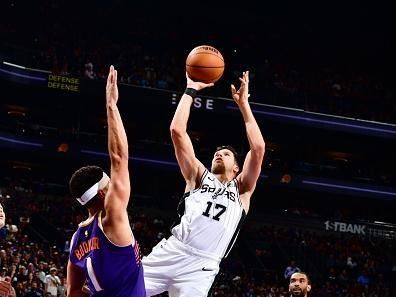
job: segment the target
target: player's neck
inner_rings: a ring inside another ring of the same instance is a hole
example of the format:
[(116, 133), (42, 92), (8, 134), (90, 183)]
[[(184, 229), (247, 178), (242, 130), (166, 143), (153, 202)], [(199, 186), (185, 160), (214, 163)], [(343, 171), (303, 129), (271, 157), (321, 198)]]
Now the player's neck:
[(223, 184), (224, 184), (230, 181), (234, 178), (234, 175), (232, 174), (222, 173), (224, 174), (214, 174), (217, 179)]
[(96, 204), (94, 205), (88, 209), (89, 217), (95, 216), (99, 212), (104, 210), (104, 207), (103, 206), (99, 204)]

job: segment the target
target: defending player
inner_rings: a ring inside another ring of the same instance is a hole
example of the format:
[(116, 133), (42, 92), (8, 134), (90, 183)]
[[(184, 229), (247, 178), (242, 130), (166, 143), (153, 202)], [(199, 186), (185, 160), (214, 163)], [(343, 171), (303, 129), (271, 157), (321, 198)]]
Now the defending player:
[(123, 297), (146, 297), (143, 275), (143, 269), (140, 259), (138, 244), (135, 240), (130, 227), (127, 211), (130, 193), (130, 183), (128, 167), (128, 147), (127, 138), (117, 104), (118, 99), (117, 72), (112, 65), (107, 80), (106, 92), (108, 128), (108, 146), (111, 163), (111, 179), (98, 166), (89, 166), (83, 167), (76, 171), (71, 178), (69, 185), (72, 194), (80, 203), (88, 208), (89, 218), (80, 224), (72, 239), (67, 274), (68, 289), (67, 293), (68, 297), (83, 296), (83, 285), (85, 294), (85, 285), (89, 288), (90, 296)]

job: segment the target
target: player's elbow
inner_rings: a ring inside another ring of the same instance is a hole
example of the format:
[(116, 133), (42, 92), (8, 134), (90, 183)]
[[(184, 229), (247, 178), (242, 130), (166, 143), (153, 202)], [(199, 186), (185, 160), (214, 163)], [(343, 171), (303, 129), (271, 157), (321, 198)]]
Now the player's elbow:
[(117, 168), (121, 166), (121, 164), (122, 164), (128, 161), (128, 155), (126, 154), (111, 154), (110, 159), (111, 157), (111, 161), (112, 167)]
[(172, 140), (173, 139), (182, 137), (186, 132), (185, 129), (182, 128), (172, 123), (170, 127), (170, 132)]
[(265, 143), (263, 139), (262, 140), (257, 142), (257, 144), (256, 142), (252, 151), (257, 155), (257, 156), (262, 158), (264, 156), (265, 152)]

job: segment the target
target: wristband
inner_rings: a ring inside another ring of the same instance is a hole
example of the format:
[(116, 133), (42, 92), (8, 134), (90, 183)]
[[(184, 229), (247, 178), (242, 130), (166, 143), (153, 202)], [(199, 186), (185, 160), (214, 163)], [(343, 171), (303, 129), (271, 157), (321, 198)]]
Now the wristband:
[(197, 91), (196, 89), (190, 88), (186, 88), (184, 92), (184, 94), (186, 94), (190, 96), (194, 99), (196, 97)]

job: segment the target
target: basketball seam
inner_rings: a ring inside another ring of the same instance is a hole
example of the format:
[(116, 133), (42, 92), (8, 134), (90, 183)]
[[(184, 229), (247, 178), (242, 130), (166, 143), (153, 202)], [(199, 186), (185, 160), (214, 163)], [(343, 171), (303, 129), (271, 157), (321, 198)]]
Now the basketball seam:
[(215, 81), (219, 80), (223, 75), (223, 73), (219, 74), (218, 76), (211, 78), (213, 79), (207, 80), (209, 79), (203, 80), (202, 81), (202, 82), (206, 82)]
[(194, 55), (206, 54), (215, 55), (217, 57), (219, 57), (224, 63), (224, 61), (223, 57), (220, 56), (216, 54), (209, 52), (201, 52), (199, 53), (194, 53)]
[(187, 67), (200, 68), (224, 68), (224, 66), (208, 66), (192, 65), (186, 64)]

